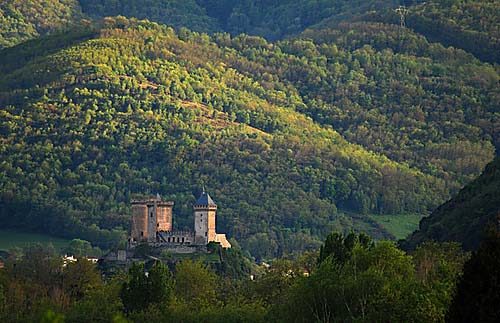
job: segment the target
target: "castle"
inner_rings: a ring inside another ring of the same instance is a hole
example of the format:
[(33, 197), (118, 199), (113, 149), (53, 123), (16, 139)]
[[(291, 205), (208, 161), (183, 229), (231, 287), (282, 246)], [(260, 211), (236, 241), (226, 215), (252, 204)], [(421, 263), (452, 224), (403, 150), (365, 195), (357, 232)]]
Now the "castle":
[(176, 252), (189, 253), (204, 249), (209, 242), (215, 242), (220, 243), (223, 248), (230, 248), (231, 246), (225, 235), (216, 233), (216, 214), (217, 206), (208, 193), (203, 190), (202, 194), (193, 205), (194, 215), (194, 231), (173, 231), (173, 208), (174, 202), (166, 201), (162, 201), (160, 197), (145, 199), (131, 199), (132, 214), (131, 221), (131, 230), (129, 240), (129, 248), (132, 249), (139, 244), (145, 243), (155, 247)]

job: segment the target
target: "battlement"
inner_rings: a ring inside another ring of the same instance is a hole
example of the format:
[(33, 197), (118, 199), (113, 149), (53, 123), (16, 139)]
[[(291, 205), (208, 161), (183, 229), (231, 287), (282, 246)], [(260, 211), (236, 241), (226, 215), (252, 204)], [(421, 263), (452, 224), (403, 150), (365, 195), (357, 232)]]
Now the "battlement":
[(193, 209), (196, 211), (197, 210), (217, 210), (217, 206), (215, 205), (193, 205)]
[(194, 236), (194, 232), (192, 231), (182, 230), (180, 231), (161, 231), (161, 234), (165, 236)]
[[(209, 242), (214, 241), (220, 243), (225, 248), (231, 247), (224, 234), (216, 234), (216, 214), (217, 206), (208, 193), (204, 191), (193, 206), (194, 212), (194, 225), (192, 231), (173, 231), (173, 208), (174, 202), (170, 201), (162, 201), (160, 195), (150, 198), (130, 199), (132, 213), (131, 220), (131, 228), (129, 240), (129, 246), (133, 247), (139, 243), (143, 243), (164, 245), (171, 249), (172, 246), (181, 247), (188, 245), (193, 246), (206, 246)], [(188, 249), (194, 252), (195, 249)]]
[(169, 207), (174, 205), (174, 202), (170, 201), (162, 201), (161, 198), (148, 198), (144, 199), (131, 199), (130, 202), (133, 206), (134, 204), (143, 205), (152, 205), (156, 204), (158, 206), (169, 206)]

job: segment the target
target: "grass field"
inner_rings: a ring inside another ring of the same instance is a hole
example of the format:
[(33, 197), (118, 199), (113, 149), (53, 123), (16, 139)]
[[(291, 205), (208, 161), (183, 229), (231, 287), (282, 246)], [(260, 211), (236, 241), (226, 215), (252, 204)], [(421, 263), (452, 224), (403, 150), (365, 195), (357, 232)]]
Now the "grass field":
[(41, 234), (29, 233), (11, 230), (0, 229), (0, 250), (3, 250), (7, 251), (13, 248), (19, 247), (20, 248), (26, 247), (35, 244), (39, 243), (43, 245), (46, 245), (50, 243), (58, 250), (65, 248), (68, 244), (69, 240), (58, 238)]
[(418, 214), (399, 214), (397, 215), (370, 215), (370, 218), (374, 220), (397, 238), (398, 240), (406, 238), (408, 235), (417, 229), (422, 216)]

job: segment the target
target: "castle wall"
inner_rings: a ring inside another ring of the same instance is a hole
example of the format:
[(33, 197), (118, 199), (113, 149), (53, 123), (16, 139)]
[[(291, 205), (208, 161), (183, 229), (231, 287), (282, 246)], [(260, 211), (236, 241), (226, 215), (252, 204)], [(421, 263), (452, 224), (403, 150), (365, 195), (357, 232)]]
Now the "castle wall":
[(216, 211), (214, 210), (209, 210), (208, 213), (208, 238), (208, 242), (213, 241), (215, 241), (216, 237)]
[(189, 245), (194, 244), (195, 240), (194, 237), (194, 232), (190, 231), (163, 231), (159, 233), (159, 239), (161, 243), (175, 245), (173, 244), (184, 245)]
[(227, 239), (225, 234), (216, 234), (214, 241), (220, 243), (222, 248), (231, 248), (231, 245)]
[(149, 230), (148, 242), (152, 242), (156, 241), (156, 232), (158, 231), (157, 216), (157, 208), (156, 203), (151, 204), (153, 205), (148, 205), (148, 226)]
[(143, 242), (155, 242), (157, 238), (157, 232), (162, 231), (168, 231), (172, 230), (172, 211), (174, 203), (172, 202), (164, 202), (157, 198), (151, 199), (135, 199), (131, 200), (132, 207), (131, 231), (130, 242), (134, 243)]
[(173, 206), (170, 204), (163, 203), (159, 203), (158, 206), (157, 213), (158, 231), (172, 231), (172, 212)]
[(148, 223), (148, 209), (147, 205), (139, 204), (132, 204), (132, 213), (131, 234), (131, 238), (133, 242), (140, 242), (147, 241), (148, 237), (149, 228)]
[(176, 252), (193, 252), (196, 250), (206, 248), (207, 243), (212, 241), (220, 243), (225, 248), (230, 248), (231, 246), (225, 235), (216, 233), (216, 213), (217, 207), (211, 198), (206, 194), (207, 202), (199, 198), (200, 203), (193, 206), (194, 210), (194, 231), (172, 231), (173, 225), (173, 217), (172, 212), (174, 203), (161, 201), (160, 197), (149, 199), (131, 199), (132, 209), (130, 244), (130, 248), (134, 248), (137, 243), (142, 243), (146, 242), (151, 246), (159, 247)]
[(173, 253), (193, 253), (197, 252), (206, 253), (206, 246), (204, 245), (188, 244), (190, 245), (182, 244), (170, 244), (162, 243), (156, 242), (158, 243), (150, 243), (149, 246), (153, 248), (160, 248), (158, 249), (169, 251)]

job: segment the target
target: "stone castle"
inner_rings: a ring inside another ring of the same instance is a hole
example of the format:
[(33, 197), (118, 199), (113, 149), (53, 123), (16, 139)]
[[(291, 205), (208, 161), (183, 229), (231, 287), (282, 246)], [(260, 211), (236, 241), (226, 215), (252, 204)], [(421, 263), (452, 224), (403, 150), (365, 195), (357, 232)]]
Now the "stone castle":
[(131, 230), (129, 240), (129, 248), (132, 249), (139, 244), (145, 243), (155, 247), (176, 252), (188, 253), (203, 250), (209, 242), (213, 242), (220, 243), (223, 248), (230, 248), (231, 246), (225, 235), (216, 233), (216, 214), (217, 206), (208, 193), (203, 190), (202, 194), (193, 205), (194, 215), (194, 224), (193, 231), (177, 231), (173, 230), (173, 208), (174, 202), (166, 201), (162, 201), (160, 197), (145, 199), (131, 199), (132, 214), (131, 221)]

